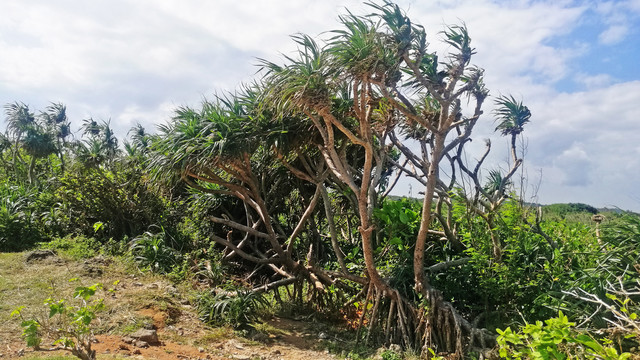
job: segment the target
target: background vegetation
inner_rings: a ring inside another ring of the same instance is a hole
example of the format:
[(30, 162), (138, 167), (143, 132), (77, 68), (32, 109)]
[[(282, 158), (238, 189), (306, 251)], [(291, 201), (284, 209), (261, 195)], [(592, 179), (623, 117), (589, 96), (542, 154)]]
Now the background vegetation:
[[(340, 319), (365, 344), (396, 344), (428, 355), (443, 352), (459, 356), (475, 354), (499, 346), (499, 357), (537, 357), (540, 352), (586, 357), (614, 357), (638, 347), (640, 328), (637, 316), (640, 293), (640, 216), (622, 211), (601, 211), (585, 204), (534, 205), (516, 196), (515, 179), (524, 160), (516, 144), (532, 117), (525, 104), (507, 95), (492, 99), (497, 109), (492, 115), (482, 115), (483, 102), (491, 96), (482, 81), (483, 70), (472, 65), (471, 38), (463, 26), (446, 27), (440, 37), (452, 48), (449, 54), (430, 53), (425, 31), (392, 3), (372, 4), (373, 16), (343, 15), (340, 28), (322, 45), (306, 35), (293, 36), (300, 52), (281, 65), (263, 61), (263, 79), (237, 93), (204, 101), (200, 108), (180, 107), (156, 135), (136, 125), (123, 142), (116, 138), (108, 121), (85, 119), (75, 137), (63, 103), (35, 111), (21, 101), (5, 105), (6, 130), (0, 136), (0, 251), (20, 251), (40, 246), (59, 249), (72, 248), (78, 258), (102, 254), (128, 257), (142, 270), (164, 274), (175, 281), (192, 280), (202, 290), (197, 301), (203, 322), (230, 323), (246, 330), (269, 302)], [(483, 166), (492, 146), (488, 139), (477, 164), (463, 161), (476, 122), (487, 117), (496, 122), (496, 134), (510, 139), (510, 159), (502, 171)], [(425, 186), (418, 199), (389, 197), (399, 175), (412, 177)], [(556, 328), (553, 352), (531, 333), (545, 334), (545, 326)]]

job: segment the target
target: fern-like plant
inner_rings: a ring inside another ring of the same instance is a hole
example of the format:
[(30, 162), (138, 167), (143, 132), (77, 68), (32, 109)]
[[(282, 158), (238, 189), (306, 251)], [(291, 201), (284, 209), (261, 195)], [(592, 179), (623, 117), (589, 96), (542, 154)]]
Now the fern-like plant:
[(263, 294), (245, 290), (240, 290), (233, 292), (222, 292), (217, 294), (213, 291), (202, 294), (198, 299), (198, 304), (199, 318), (206, 323), (218, 325), (224, 324), (232, 326), (237, 329), (245, 328), (250, 324), (258, 320), (258, 311), (262, 308), (268, 307), (269, 303)]

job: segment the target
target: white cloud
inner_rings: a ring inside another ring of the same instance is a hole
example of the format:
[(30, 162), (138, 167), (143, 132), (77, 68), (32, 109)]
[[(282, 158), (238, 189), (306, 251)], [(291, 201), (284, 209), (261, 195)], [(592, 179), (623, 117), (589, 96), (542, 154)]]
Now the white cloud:
[[(141, 0), (94, 1), (90, 3), (4, 0), (0, 4), (0, 102), (25, 101), (35, 109), (44, 108), (50, 100), (66, 103), (75, 124), (87, 117), (109, 119), (121, 137), (137, 121), (149, 128), (168, 119), (173, 108), (183, 104), (197, 105), (203, 96), (210, 97), (216, 92), (235, 89), (240, 82), (252, 79), (257, 57), (278, 61), (280, 52), (287, 54), (296, 48), (288, 36), (300, 31), (314, 36), (339, 26), (336, 20), (346, 6), (358, 15), (372, 11), (359, 0), (296, 1), (276, 0), (215, 1)], [(607, 74), (575, 73), (573, 61), (586, 53), (593, 45), (577, 40), (563, 46), (553, 45), (558, 36), (570, 36), (588, 14), (597, 13), (597, 22), (606, 26), (599, 40), (608, 45), (626, 40), (638, 25), (634, 22), (640, 9), (640, 1), (597, 2), (594, 13), (592, 2), (518, 0), (503, 2), (488, 0), (425, 1), (398, 0), (414, 22), (426, 26), (432, 48), (441, 54), (448, 49), (439, 42), (444, 25), (466, 23), (477, 53), (472, 62), (486, 69), (486, 82), (493, 95), (512, 94), (530, 106), (534, 116), (524, 135), (529, 136), (529, 152), (526, 162), (531, 169), (543, 168), (542, 200), (547, 202), (564, 201), (593, 201), (596, 206), (611, 204), (640, 207), (627, 199), (640, 181), (636, 169), (640, 166), (637, 143), (628, 139), (640, 133), (636, 107), (640, 100), (640, 83), (612, 77)], [(494, 130), (490, 112), (492, 104), (488, 101), (475, 139), (483, 139)], [(583, 92), (559, 93), (554, 85), (565, 80), (574, 80), (585, 88)], [(495, 141), (496, 159), (504, 159), (500, 143)], [(588, 169), (588, 177), (578, 176), (583, 169)]]
[(611, 25), (604, 31), (599, 35), (598, 40), (603, 44), (607, 45), (611, 45), (616, 44), (624, 40), (626, 36), (629, 32), (629, 28), (625, 25), (617, 24), (619, 25)]
[(604, 74), (590, 75), (583, 73), (579, 73), (574, 76), (574, 81), (582, 85), (588, 89), (601, 88), (609, 85), (613, 83), (615, 79), (609, 74)]
[(561, 182), (563, 185), (570, 186), (586, 186), (592, 183), (591, 179), (592, 163), (589, 156), (585, 150), (583, 150), (583, 145), (575, 142), (570, 148), (562, 152), (553, 163), (554, 167), (559, 169), (563, 176)]
[(599, 34), (598, 40), (601, 44), (608, 45), (613, 45), (618, 44), (627, 39), (632, 34), (632, 27), (631, 23), (640, 15), (640, 1), (636, 0), (628, 0), (624, 1), (615, 1), (597, 2), (595, 5), (595, 10), (601, 17), (601, 21), (606, 25), (606, 29)]
[(529, 104), (533, 114), (532, 122), (525, 133), (529, 138), (529, 153), (526, 162), (531, 169), (542, 169), (544, 176), (543, 191), (540, 197), (542, 202), (590, 202), (596, 206), (607, 206), (616, 205), (625, 208), (640, 209), (640, 205), (629, 197), (637, 191), (637, 184), (640, 180), (637, 170), (640, 166), (640, 158), (637, 153), (637, 139), (640, 129), (636, 104), (640, 103), (640, 81), (615, 84), (600, 88), (574, 93), (560, 93), (548, 98), (534, 98)]

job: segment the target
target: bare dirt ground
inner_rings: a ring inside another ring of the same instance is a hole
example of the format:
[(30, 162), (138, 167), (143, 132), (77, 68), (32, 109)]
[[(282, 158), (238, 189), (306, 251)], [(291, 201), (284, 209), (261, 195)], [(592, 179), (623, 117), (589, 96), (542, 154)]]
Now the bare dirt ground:
[[(74, 288), (80, 284), (84, 286), (100, 283), (107, 289), (115, 289), (113, 293), (106, 292), (98, 294), (103, 298), (107, 309), (99, 313), (96, 323), (96, 342), (93, 347), (97, 350), (98, 359), (234, 359), (238, 360), (263, 359), (326, 360), (336, 358), (327, 351), (324, 341), (319, 338), (319, 329), (313, 323), (275, 317), (260, 326), (260, 333), (252, 339), (241, 338), (228, 328), (211, 328), (199, 321), (189, 296), (190, 285), (186, 283), (176, 285), (161, 277), (140, 273), (115, 260), (104, 258), (76, 261), (56, 256), (26, 262), (26, 253), (13, 254), (0, 254), (0, 359), (43, 359), (55, 355), (57, 360), (68, 353), (60, 351), (35, 351), (27, 347), (21, 336), (20, 319), (9, 316), (17, 306), (25, 306), (23, 313), (25, 317), (46, 317), (46, 307), (42, 304), (46, 298), (70, 298)], [(138, 347), (125, 341), (124, 336), (141, 328), (154, 328), (157, 332), (160, 343), (146, 347)], [(42, 347), (51, 346), (51, 339), (43, 341)], [(79, 280), (69, 282), (73, 277)]]

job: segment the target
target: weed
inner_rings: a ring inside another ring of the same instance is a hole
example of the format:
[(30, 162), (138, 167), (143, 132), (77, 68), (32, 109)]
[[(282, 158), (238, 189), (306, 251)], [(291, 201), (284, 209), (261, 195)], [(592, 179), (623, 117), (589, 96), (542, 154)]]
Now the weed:
[(153, 318), (146, 316), (141, 317), (136, 317), (130, 322), (123, 326), (120, 330), (123, 334), (131, 334), (141, 329), (146, 328), (153, 325)]
[(233, 337), (234, 338), (233, 329), (229, 327), (224, 326), (222, 327), (215, 328), (205, 335), (197, 339), (193, 344), (197, 346), (201, 346), (218, 343), (222, 341), (225, 341)]
[(198, 299), (198, 310), (200, 319), (205, 322), (211, 324), (226, 324), (231, 325), (238, 329), (248, 326), (251, 323), (258, 320), (257, 312), (261, 308), (270, 305), (263, 294), (249, 291), (239, 290), (234, 294), (207, 292), (200, 295)]
[(51, 249), (56, 250), (60, 253), (74, 260), (80, 260), (94, 257), (98, 254), (100, 247), (100, 243), (93, 238), (88, 238), (84, 236), (69, 236), (62, 238), (56, 238), (47, 243), (39, 243), (40, 247), (47, 249)]
[(49, 298), (44, 301), (49, 310), (48, 319), (28, 318), (23, 315), (23, 306), (16, 309), (11, 315), (21, 318), (22, 335), (28, 346), (38, 349), (44, 334), (55, 338), (54, 345), (59, 345), (60, 349), (69, 351), (73, 355), (83, 360), (94, 360), (97, 356), (91, 345), (94, 338), (91, 323), (97, 317), (96, 313), (104, 309), (103, 299), (92, 299), (96, 292), (102, 289), (102, 285), (98, 283), (88, 287), (80, 286), (75, 288), (73, 295), (76, 304), (66, 299), (56, 300)]
[(164, 231), (154, 234), (146, 231), (143, 235), (139, 236), (132, 240), (130, 248), (131, 253), (141, 270), (147, 270), (162, 274), (171, 272), (172, 268), (177, 265), (179, 256), (177, 252), (166, 244)]
[(381, 358), (384, 360), (401, 360), (402, 358), (401, 354), (399, 354), (392, 350), (388, 349), (381, 353)]

